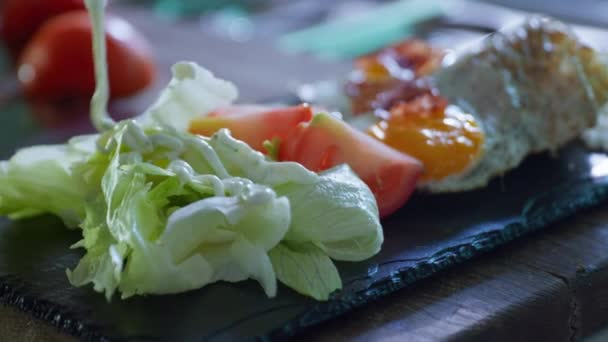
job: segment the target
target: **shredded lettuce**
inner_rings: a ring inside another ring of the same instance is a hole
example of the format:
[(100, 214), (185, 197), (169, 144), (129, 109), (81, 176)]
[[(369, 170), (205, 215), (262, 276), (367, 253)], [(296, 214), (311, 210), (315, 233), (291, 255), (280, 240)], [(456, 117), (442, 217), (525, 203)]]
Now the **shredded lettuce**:
[(36, 146), (20, 150), (10, 160), (0, 162), (0, 214), (15, 219), (46, 213), (57, 215), (70, 227), (78, 227), (82, 232), (82, 239), (72, 247), (84, 249), (85, 254), (74, 269), (66, 271), (70, 282), (76, 286), (91, 285), (110, 300), (117, 291), (123, 299), (137, 295), (177, 293), (200, 288), (218, 281), (237, 282), (247, 279), (256, 280), (269, 298), (276, 295), (278, 281), (303, 294), (323, 301), (343, 286), (333, 260), (356, 261), (371, 257), (379, 251), (383, 238), (376, 203), (370, 190), (346, 165), (318, 174), (308, 170), (298, 163), (273, 161), (232, 136), (227, 130), (221, 130), (209, 138), (194, 135), (186, 131), (190, 119), (231, 103), (237, 98), (237, 90), (231, 83), (214, 77), (212, 73), (194, 63), (182, 61), (173, 67), (173, 79), (153, 106), (137, 118), (116, 123), (107, 116), (107, 68), (103, 61), (104, 41), (100, 35), (103, 4), (96, 0), (85, 0), (96, 24), (94, 37), (97, 91), (92, 101), (92, 119), (100, 134), (76, 137), (62, 145)]
[[(312, 172), (297, 163), (272, 161), (243, 142), (232, 138), (227, 130), (221, 130), (209, 138), (192, 135), (179, 124), (167, 126), (176, 113), (191, 108), (212, 108), (211, 104), (193, 105), (179, 100), (200, 89), (213, 88), (216, 81), (207, 77), (194, 77), (187, 84), (174, 80), (164, 94), (171, 94), (171, 105), (159, 105), (135, 120), (121, 122), (102, 134), (77, 137), (64, 145), (37, 146), (21, 150), (11, 160), (0, 163), (0, 213), (16, 218), (48, 213), (58, 215), (70, 226), (79, 226), (84, 238), (72, 247), (85, 249), (86, 253), (75, 268), (67, 272), (70, 282), (76, 286), (91, 284), (96, 291), (105, 293), (109, 300), (118, 291), (124, 299), (134, 295), (177, 293), (199, 288), (218, 281), (238, 282), (247, 279), (257, 280), (269, 297), (277, 294), (277, 280), (301, 293), (323, 301), (342, 286), (340, 277), (332, 260), (359, 261), (378, 253), (383, 238), (374, 197), (365, 184), (345, 165), (319, 174)], [(199, 66), (187, 63), (195, 75), (206, 75)]]
[[(77, 169), (90, 175), (105, 161), (97, 200), (90, 206), (83, 224), (84, 239), (75, 246), (87, 248), (87, 254), (73, 272), (69, 272), (70, 281), (76, 285), (93, 283), (96, 290), (105, 292), (109, 299), (117, 288), (124, 298), (139, 294), (176, 293), (199, 288), (216, 281), (240, 281), (250, 278), (258, 280), (268, 296), (276, 295), (276, 277), (267, 252), (283, 239), (291, 222), (290, 202), (284, 197), (280, 197), (270, 188), (248, 179), (229, 175), (220, 162), (221, 158), (205, 139), (174, 131), (172, 135), (157, 129), (145, 130), (135, 122), (126, 122), (118, 125), (105, 143), (111, 150), (98, 152)], [(225, 141), (230, 143), (236, 141), (223, 131)], [(177, 145), (170, 149), (166, 148), (173, 143)]]
[(135, 121), (119, 123), (112, 131), (99, 137), (99, 150), (91, 154), (87, 161), (74, 164), (75, 173), (88, 187), (99, 188), (96, 199), (86, 205), (86, 215), (82, 224), (83, 238), (75, 247), (85, 248), (87, 252), (77, 267), (67, 273), (71, 282), (78, 287), (90, 283), (109, 298), (118, 290), (124, 299), (133, 295), (177, 293), (198, 288), (217, 281), (235, 282), (250, 279), (258, 280), (268, 297), (276, 295), (278, 280), (297, 291), (324, 301), (335, 290), (341, 288), (341, 280), (332, 260), (361, 260), (378, 252), (382, 239), (376, 204), (370, 191), (347, 166), (338, 167), (318, 175), (295, 163), (270, 161), (246, 144), (231, 137), (227, 130), (221, 130), (209, 139), (157, 126), (144, 127)]
[[(0, 164), (0, 213), (16, 218), (48, 213), (58, 215), (70, 226), (79, 226), (84, 238), (73, 246), (87, 251), (77, 266), (68, 272), (69, 281), (76, 286), (91, 285), (110, 299), (117, 291), (124, 298), (136, 295), (177, 293), (200, 288), (218, 281), (238, 282), (247, 279), (257, 280), (270, 298), (277, 294), (277, 280), (298, 292), (325, 301), (333, 291), (341, 288), (341, 280), (332, 260), (359, 261), (378, 253), (383, 238), (374, 197), (365, 184), (346, 165), (318, 174), (311, 172), (298, 163), (273, 161), (221, 130), (209, 138), (193, 135), (176, 126), (167, 126), (174, 114), (191, 105), (179, 105), (183, 89), (193, 90), (214, 87), (204, 82), (216, 82), (204, 77), (191, 79), (193, 88), (174, 80), (171, 84), (181, 86), (172, 90), (172, 106), (161, 105), (143, 115), (154, 113), (149, 119), (118, 122), (112, 129), (97, 135), (77, 137), (64, 145), (37, 146), (21, 150), (13, 158)], [(197, 65), (187, 64), (198, 74), (204, 74)]]

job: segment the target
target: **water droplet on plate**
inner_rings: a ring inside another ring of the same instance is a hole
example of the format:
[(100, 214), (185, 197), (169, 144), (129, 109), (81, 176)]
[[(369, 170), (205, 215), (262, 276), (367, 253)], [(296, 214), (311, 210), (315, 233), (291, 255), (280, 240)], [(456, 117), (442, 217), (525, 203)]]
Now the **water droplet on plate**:
[(379, 269), (379, 267), (376, 263), (376, 265), (373, 265), (368, 268), (368, 272), (367, 273), (369, 277), (373, 276), (378, 273)]

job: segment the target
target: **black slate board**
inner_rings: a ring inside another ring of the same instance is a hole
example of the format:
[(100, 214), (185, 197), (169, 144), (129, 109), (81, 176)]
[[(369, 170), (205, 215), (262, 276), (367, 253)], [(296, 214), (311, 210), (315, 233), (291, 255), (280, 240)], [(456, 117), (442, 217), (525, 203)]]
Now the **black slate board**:
[[(588, 151), (576, 141), (564, 148), (557, 157), (544, 154), (531, 157), (520, 167), (482, 190), (459, 194), (443, 195), (418, 195), (396, 214), (384, 221), (385, 241), (382, 252), (372, 259), (359, 263), (339, 263), (338, 268), (345, 282), (344, 290), (325, 303), (319, 303), (299, 295), (282, 286), (276, 299), (267, 299), (259, 286), (252, 282), (235, 284), (221, 283), (180, 295), (147, 297), (107, 303), (102, 295), (95, 293), (89, 288), (73, 288), (67, 281), (65, 269), (75, 267), (82, 251), (68, 249), (69, 245), (80, 239), (78, 231), (67, 231), (56, 218), (42, 217), (16, 222), (0, 220), (0, 301), (17, 307), (47, 321), (63, 330), (84, 340), (185, 341), (249, 339), (255, 337), (286, 338), (325, 320), (330, 319), (452, 266), (482, 254), (608, 198), (608, 156)], [(33, 134), (40, 129), (24, 125), (36, 142), (63, 140), (68, 131), (49, 135)], [(1, 155), (7, 157), (16, 145), (30, 145), (34, 140), (9, 141), (0, 137)]]

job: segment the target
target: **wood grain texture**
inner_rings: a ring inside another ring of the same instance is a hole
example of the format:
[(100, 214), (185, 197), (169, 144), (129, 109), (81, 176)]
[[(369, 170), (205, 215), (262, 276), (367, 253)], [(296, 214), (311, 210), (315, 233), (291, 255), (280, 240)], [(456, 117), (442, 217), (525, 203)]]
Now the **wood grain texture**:
[(11, 342), (15, 341), (26, 342), (72, 342), (76, 340), (69, 336), (60, 333), (53, 327), (39, 320), (33, 318), (11, 307), (0, 305), (0, 342)]
[(605, 247), (608, 242), (608, 205), (604, 205), (520, 241), (515, 242), (470, 263), (463, 265), (397, 293), (369, 306), (324, 325), (305, 336), (300, 337), (302, 341), (312, 338), (324, 341), (344, 340), (419, 341), (450, 340), (508, 341), (525, 340), (569, 341), (590, 335), (607, 324), (608, 310), (607, 269), (605, 263), (608, 253)]

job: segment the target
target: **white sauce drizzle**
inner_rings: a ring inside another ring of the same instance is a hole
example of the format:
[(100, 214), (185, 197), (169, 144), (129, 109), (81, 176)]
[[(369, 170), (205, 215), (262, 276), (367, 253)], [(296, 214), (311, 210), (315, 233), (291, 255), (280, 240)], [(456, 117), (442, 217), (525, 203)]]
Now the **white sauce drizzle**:
[(105, 0), (85, 0), (85, 4), (88, 10), (92, 25), (92, 35), (96, 85), (96, 89), (91, 101), (91, 117), (94, 127), (100, 132), (111, 129), (115, 124), (114, 120), (107, 114), (107, 105), (109, 97), (109, 89), (106, 46), (104, 26), (104, 11), (107, 1)]

